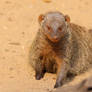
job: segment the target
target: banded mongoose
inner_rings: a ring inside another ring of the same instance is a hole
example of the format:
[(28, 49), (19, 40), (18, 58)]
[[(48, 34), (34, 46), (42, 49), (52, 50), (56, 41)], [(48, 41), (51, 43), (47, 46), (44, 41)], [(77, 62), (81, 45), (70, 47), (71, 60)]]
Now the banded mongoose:
[(41, 14), (38, 19), (40, 26), (40, 27), (34, 40), (31, 46), (30, 57), (30, 62), (35, 71), (35, 76), (37, 80), (39, 80), (44, 77), (45, 72), (55, 73), (55, 72), (57, 73), (57, 77), (56, 82), (54, 86), (54, 88), (56, 88), (63, 85), (64, 84), (69, 80), (70, 80), (75, 77), (74, 76), (79, 74), (82, 73), (88, 69), (92, 67), (92, 34), (85, 28), (78, 25), (74, 24), (70, 22), (70, 17), (61, 13), (56, 11), (57, 12), (47, 12), (45, 15)]
[(89, 76), (89, 77), (83, 80), (77, 84), (73, 85), (69, 85), (65, 86), (59, 88), (54, 91), (50, 91), (53, 92), (92, 92), (92, 76)]

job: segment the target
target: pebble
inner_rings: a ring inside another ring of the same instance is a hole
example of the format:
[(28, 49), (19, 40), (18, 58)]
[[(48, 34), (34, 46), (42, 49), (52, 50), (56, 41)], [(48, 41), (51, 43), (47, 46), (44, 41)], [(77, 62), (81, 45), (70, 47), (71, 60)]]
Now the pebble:
[(50, 0), (43, 0), (44, 2), (49, 3), (52, 1)]

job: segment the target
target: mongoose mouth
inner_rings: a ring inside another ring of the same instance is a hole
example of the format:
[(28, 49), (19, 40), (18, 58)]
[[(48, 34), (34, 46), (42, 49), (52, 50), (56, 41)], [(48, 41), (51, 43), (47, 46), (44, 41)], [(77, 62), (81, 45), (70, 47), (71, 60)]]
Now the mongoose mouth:
[(56, 37), (53, 37), (53, 38), (48, 35), (47, 34), (48, 39), (52, 42), (56, 43), (59, 42), (60, 38)]
[(55, 42), (59, 42), (59, 39), (51, 39), (51, 41), (57, 43)]

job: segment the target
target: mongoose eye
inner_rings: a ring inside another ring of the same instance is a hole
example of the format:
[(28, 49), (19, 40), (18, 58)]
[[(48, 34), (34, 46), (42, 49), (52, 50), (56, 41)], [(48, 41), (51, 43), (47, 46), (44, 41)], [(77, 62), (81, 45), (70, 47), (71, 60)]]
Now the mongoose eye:
[(61, 31), (62, 31), (62, 27), (59, 27), (58, 30)]
[(51, 30), (51, 27), (47, 25), (47, 29), (50, 30)]

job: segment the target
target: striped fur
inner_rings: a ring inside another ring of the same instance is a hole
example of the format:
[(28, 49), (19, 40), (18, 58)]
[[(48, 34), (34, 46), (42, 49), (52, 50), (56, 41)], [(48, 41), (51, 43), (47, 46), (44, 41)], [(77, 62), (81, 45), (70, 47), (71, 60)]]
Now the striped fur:
[[(55, 86), (56, 87), (61, 86), (68, 78), (69, 80), (69, 72), (72, 75), (77, 75), (86, 71), (90, 68), (92, 67), (92, 34), (86, 29), (85, 28), (78, 25), (72, 23), (68, 23), (67, 28), (66, 34), (63, 35), (65, 36), (61, 38), (59, 42), (55, 43), (54, 43), (48, 39), (46, 35), (44, 34), (43, 29), (41, 26), (37, 33), (37, 34), (31, 46), (30, 55), (30, 62), (32, 66), (35, 70), (37, 74), (41, 75), (42, 73), (42, 78), (44, 74), (43, 71), (54, 73), (57, 71), (57, 80)], [(59, 83), (62, 78), (63, 83), (57, 84)], [(59, 69), (59, 74), (58, 72)]]

